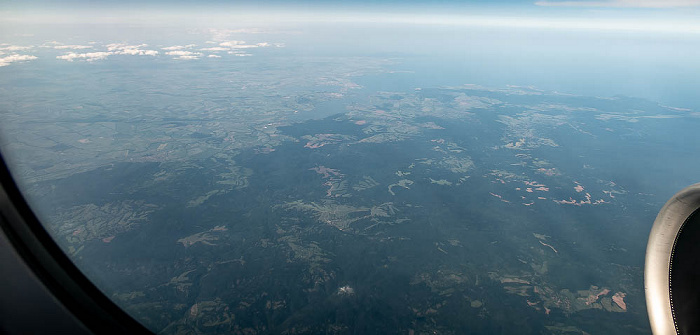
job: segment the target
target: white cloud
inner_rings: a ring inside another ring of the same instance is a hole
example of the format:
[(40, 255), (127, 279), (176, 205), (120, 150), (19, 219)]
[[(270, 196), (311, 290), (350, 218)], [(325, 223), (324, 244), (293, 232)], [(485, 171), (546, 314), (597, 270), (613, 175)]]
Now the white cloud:
[(219, 43), (220, 46), (225, 47), (232, 47), (238, 45), (245, 44), (245, 41), (239, 41), (234, 40), (230, 41), (227, 41)]
[(107, 47), (108, 51), (109, 51), (116, 55), (126, 55), (149, 56), (156, 56), (159, 52), (155, 50), (140, 49), (147, 46), (147, 44), (134, 45), (130, 45), (119, 43), (115, 43), (113, 44), (108, 44)]
[[(98, 60), (103, 60), (113, 55), (149, 56), (156, 56), (160, 53), (156, 50), (142, 49), (148, 45), (145, 44), (132, 45), (121, 43), (106, 44), (107, 51), (100, 51), (84, 53), (71, 52), (55, 57), (58, 59), (69, 61), (71, 62), (77, 60), (84, 60), (90, 62)], [(57, 42), (51, 42), (48, 44), (55, 44), (54, 48), (59, 49), (83, 49), (92, 48), (92, 46), (72, 45), (55, 45), (56, 44), (61, 44)]]
[(234, 34), (255, 34), (264, 32), (260, 29), (256, 28), (247, 28), (231, 30), (229, 29), (218, 29), (212, 28), (208, 30), (212, 37), (213, 40), (218, 41), (226, 40), (230, 36)]
[(55, 57), (58, 59), (65, 60), (71, 62), (75, 60), (85, 60), (89, 62), (97, 60), (102, 60), (113, 54), (112, 52), (101, 52), (81, 53), (77, 53), (71, 52), (66, 54)]
[(535, 2), (536, 5), (541, 6), (579, 7), (616, 7), (649, 8), (667, 8), (690, 7), (700, 7), (700, 1), (696, 0), (605, 0), (603, 1), (539, 1)]
[(169, 51), (171, 52), (166, 52), (166, 55), (177, 56), (186, 56), (201, 55), (201, 53), (189, 51)]
[(0, 46), (0, 50), (9, 51), (23, 51), (28, 50), (33, 48), (33, 46), (25, 46), (9, 45), (5, 44), (2, 46)]
[(218, 47), (212, 47), (199, 49), (202, 51), (209, 51), (213, 52), (224, 51), (228, 51), (228, 54), (240, 55), (247, 56), (251, 56), (248, 54), (243, 54), (243, 52), (237, 50), (244, 49), (249, 49), (263, 47), (269, 47), (274, 45), (268, 42), (264, 42), (253, 44), (248, 44), (244, 41), (238, 40), (230, 40), (226, 41), (220, 42)]
[(147, 44), (131, 45), (126, 44), (122, 43), (112, 43), (106, 45), (108, 51), (116, 51), (128, 48), (138, 49), (138, 48), (147, 46)]
[(204, 51), (215, 51), (213, 52), (220, 51), (228, 51), (231, 49), (224, 47), (212, 47), (208, 48), (203, 48), (199, 50)]
[(57, 49), (72, 49), (76, 50), (83, 49), (88, 49), (92, 48), (92, 46), (82, 45), (56, 45), (52, 48)]
[(213, 54), (211, 54), (206, 57), (210, 58), (221, 58), (221, 56)]
[(190, 60), (194, 59), (198, 59), (202, 54), (203, 53), (189, 51), (177, 50), (176, 51), (172, 51), (166, 52), (166, 55), (175, 56), (176, 56), (175, 59)]
[(37, 57), (36, 56), (28, 55), (12, 54), (4, 57), (0, 57), (0, 67), (7, 66), (14, 62), (17, 62), (33, 60), (37, 59)]
[(127, 48), (129, 49), (124, 49), (120, 51), (114, 54), (127, 55), (154, 56), (158, 55), (159, 52), (155, 50), (149, 50), (133, 49)]
[(268, 47), (273, 45), (267, 42), (263, 42), (254, 44), (248, 44), (247, 45), (245, 41), (225, 41), (218, 44), (222, 47), (226, 47), (232, 49), (245, 49), (263, 47)]
[(87, 45), (67, 45), (57, 41), (51, 41), (43, 44), (38, 47), (43, 48), (56, 49), (60, 50), (69, 49), (77, 50), (84, 49), (89, 49), (93, 48), (93, 46)]
[(243, 45), (237, 45), (230, 47), (233, 49), (243, 49), (256, 48), (260, 46), (256, 45), (249, 45), (245, 44)]
[(185, 46), (179, 45), (173, 46), (161, 48), (163, 50), (169, 51), (187, 49), (192, 48), (196, 46), (195, 44), (190, 44), (186, 45), (183, 45)]

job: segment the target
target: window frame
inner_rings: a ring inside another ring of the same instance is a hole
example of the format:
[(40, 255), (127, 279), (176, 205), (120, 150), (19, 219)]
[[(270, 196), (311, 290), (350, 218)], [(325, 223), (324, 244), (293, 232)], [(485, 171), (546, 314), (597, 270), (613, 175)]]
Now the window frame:
[(77, 319), (94, 334), (154, 334), (123, 310), (109, 298), (93, 283), (86, 277), (64, 252), (44, 227), (27, 202), (13, 178), (4, 158), (0, 152), (0, 227), (23, 262), (56, 299)]

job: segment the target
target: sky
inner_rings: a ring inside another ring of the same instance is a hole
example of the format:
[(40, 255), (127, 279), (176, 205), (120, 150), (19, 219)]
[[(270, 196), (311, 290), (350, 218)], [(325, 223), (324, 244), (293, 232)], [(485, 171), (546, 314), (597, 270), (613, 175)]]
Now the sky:
[[(380, 1), (359, 0), (350, 2), (354, 4), (371, 5), (381, 3), (396, 6), (400, 5), (413, 4), (447, 5), (464, 4), (481, 6), (496, 5), (500, 6), (505, 5), (577, 7), (603, 7), (646, 8), (684, 8), (700, 6), (700, 1), (696, 0), (458, 0), (435, 0), (431, 1), (409, 0), (398, 0)], [(298, 0), (294, 1), (284, 0), (248, 0), (244, 1), (220, 0), (205, 0), (201, 1), (189, 0), (152, 0), (148, 1), (126, 0), (112, 1), (110, 3), (129, 4), (142, 4), (147, 3), (164, 5), (177, 3), (182, 4), (207, 4), (252, 5), (256, 4), (269, 5), (286, 5), (297, 4), (318, 6), (323, 5), (347, 5), (349, 1), (337, 0)], [(66, 1), (48, 0), (36, 0), (16, 1), (3, 1), (3, 5), (49, 5), (53, 4), (63, 6), (67, 4), (76, 3), (99, 5), (109, 4), (111, 1), (98, 1), (70, 0)]]
[(587, 29), (656, 32), (674, 32), (700, 34), (700, 0), (601, 0), (595, 1), (531, 0), (393, 1), (343, 1), (337, 0), (315, 1), (282, 1), (278, 0), (258, 1), (230, 1), (218, 0), (198, 1), (186, 0), (166, 1), (162, 0), (140, 1), (133, 0), (103, 1), (68, 0), (64, 1), (44, 0), (15, 1), (0, 1), (0, 24), (28, 23), (33, 24), (112, 24), (116, 23), (161, 25), (168, 24), (220, 24), (229, 23), (233, 20), (241, 24), (282, 24), (292, 22), (370, 22), (530, 28), (563, 29)]
[(367, 0), (348, 1), (336, 0), (245, 0), (241, 1), (221, 0), (108, 0), (104, 1), (86, 0), (0, 0), (0, 24), (30, 23), (35, 24), (72, 24), (79, 23), (100, 24), (123, 23), (152, 24), (171, 24), (226, 23), (233, 19), (241, 23), (271, 24), (289, 22), (344, 21), (468, 25), (531, 27), (560, 29), (564, 28), (618, 30), (665, 31), (700, 33), (700, 0), (436, 0), (432, 1), (402, 0), (377, 1)]
[[(429, 32), (445, 32), (460, 39), (454, 28), (467, 28), (479, 32), (470, 43), (482, 43), (482, 48), (502, 57), (518, 56), (516, 61), (504, 58), (500, 64), (514, 64), (509, 71), (526, 68), (539, 69), (531, 64), (549, 64), (546, 68), (559, 74), (564, 69), (584, 69), (568, 76), (608, 91), (672, 102), (682, 101), (681, 106), (690, 106), (688, 97), (696, 95), (690, 91), (700, 83), (700, 67), (695, 60), (700, 54), (700, 0), (519, 0), (403, 1), (309, 1), (287, 1), (161, 0), (139, 1), (32, 0), (14, 1), (0, 0), (0, 67), (56, 59), (62, 61), (94, 61), (114, 58), (118, 55), (141, 55), (148, 57), (174, 57), (178, 59), (217, 59), (219, 55), (210, 50), (165, 50), (154, 44), (179, 43), (198, 43), (191, 40), (191, 31), (258, 29), (267, 32), (290, 32), (282, 38), (274, 36), (240, 36), (246, 42), (234, 50), (225, 50), (236, 56), (248, 55), (240, 47), (248, 48), (262, 42), (289, 42), (287, 46), (315, 44), (350, 52), (361, 44), (378, 53), (399, 50), (432, 51), (424, 43), (434, 43), (433, 48), (460, 54), (470, 53), (459, 45), (444, 45), (440, 35), (431, 36)], [(55, 40), (64, 44), (60, 48), (78, 44), (87, 49), (55, 49), (61, 54), (41, 56), (38, 52), (60, 47), (44, 44)], [(595, 82), (600, 75), (615, 76), (606, 86)], [(34, 50), (24, 50), (10, 44), (43, 46)], [(532, 82), (545, 87), (559, 87), (560, 83)], [(123, 43), (120, 49), (108, 50), (109, 43)], [(291, 36), (300, 30), (316, 36)], [(412, 48), (410, 44), (419, 39), (424, 47)], [(599, 94), (573, 86), (568, 90)], [(521, 78), (546, 78), (528, 73)], [(486, 30), (508, 32), (504, 34), (486, 34)], [(84, 44), (91, 41), (99, 42), (100, 48)], [(616, 87), (638, 87), (629, 92)], [(562, 32), (570, 32), (574, 35), (553, 36)], [(642, 68), (646, 74), (638, 75)]]
[(128, 0), (111, 1), (69, 0), (62, 1), (50, 0), (1, 0), (0, 11), (28, 15), (34, 13), (67, 13), (75, 11), (130, 11), (147, 9), (151, 11), (176, 12), (185, 9), (191, 12), (194, 7), (203, 10), (210, 8), (267, 12), (271, 11), (304, 12), (317, 11), (336, 12), (340, 11), (361, 12), (392, 12), (396, 13), (421, 11), (425, 13), (438, 14), (452, 13), (463, 14), (541, 15), (546, 16), (586, 16), (590, 15), (619, 16), (633, 15), (642, 16), (666, 16), (670, 17), (697, 16), (700, 12), (700, 0), (461, 0), (457, 1), (441, 0), (428, 1), (408, 0), (373, 1), (369, 0), (346, 1), (338, 0), (303, 0), (299, 1), (277, 0), (247, 0), (241, 1), (219, 0), (152, 0), (148, 1)]

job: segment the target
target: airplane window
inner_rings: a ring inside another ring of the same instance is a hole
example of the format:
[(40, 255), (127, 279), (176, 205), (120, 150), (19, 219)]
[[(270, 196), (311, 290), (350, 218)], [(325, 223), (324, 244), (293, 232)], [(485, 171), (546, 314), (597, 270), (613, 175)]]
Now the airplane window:
[(344, 3), (332, 1), (285, 3), (176, 2), (164, 9), (163, 3), (98, 4), (78, 1), (67, 7), (40, 1), (4, 4), (0, 21), (0, 149), (25, 197), (57, 244), (102, 292), (147, 328), (162, 334), (351, 334), (544, 334), (634, 334), (650, 332), (644, 297), (643, 272), (646, 239), (657, 212), (675, 191), (698, 181), (700, 112), (700, 23), (698, 2), (641, 0), (505, 1)]

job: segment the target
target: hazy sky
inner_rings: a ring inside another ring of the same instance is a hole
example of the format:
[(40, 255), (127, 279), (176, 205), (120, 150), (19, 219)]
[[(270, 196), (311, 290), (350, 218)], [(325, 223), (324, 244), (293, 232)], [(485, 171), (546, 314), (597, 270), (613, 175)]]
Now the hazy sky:
[[(135, 0), (101, 1), (69, 0), (64, 1), (46, 0), (30, 0), (26, 1), (0, 1), (0, 10), (12, 16), (53, 13), (69, 14), (78, 11), (95, 11), (96, 15), (102, 14), (125, 12), (133, 14), (137, 11), (177, 12), (185, 10), (193, 16), (214, 9), (220, 14), (230, 11), (287, 12), (309, 12), (400, 13), (498, 15), (525, 16), (622, 17), (632, 17), (645, 18), (652, 17), (697, 18), (700, 13), (700, 0), (518, 0), (493, 0), (425, 1), (409, 0), (377, 1), (363, 0), (353, 1), (331, 0), (305, 0), (299, 1), (265, 0), (244, 1), (214, 0), (197, 1), (193, 0), (159, 0), (141, 1)], [(6, 15), (0, 20), (6, 20)]]
[(72, 0), (62, 1), (36, 0), (32, 1), (13, 1), (0, 3), (0, 24), (35, 23), (43, 24), (62, 23), (80, 23), (101, 24), (124, 23), (195, 25), (199, 23), (209, 25), (237, 23), (242, 24), (271, 25), (297, 22), (376, 22), (470, 26), (521, 27), (526, 28), (620, 30), (627, 31), (700, 33), (700, 0), (613, 0), (591, 1), (526, 0), (408, 1), (273, 1), (228, 1), (220, 0), (198, 1), (183, 0), (177, 1), (105, 1), (101, 2)]
[[(160, 57), (218, 59), (218, 55), (199, 50), (163, 50), (169, 44), (202, 44), (217, 29), (236, 31), (235, 37), (247, 42), (246, 47), (262, 42), (286, 45), (285, 52), (302, 51), (311, 53), (334, 52), (338, 55), (353, 54), (393, 54), (400, 52), (422, 55), (452, 55), (440, 81), (455, 73), (455, 83), (465, 78), (490, 85), (521, 84), (593, 95), (627, 94), (687, 106), (700, 107), (694, 98), (700, 79), (700, 66), (696, 60), (700, 55), (700, 0), (602, 0), (598, 1), (478, 0), (456, 1), (231, 1), (217, 0), (195, 1), (78, 1), (29, 0), (25, 1), (0, 2), (0, 67), (41, 61), (84, 61), (110, 59), (125, 54), (156, 54)], [(62, 42), (64, 49), (45, 48), (21, 49), (29, 45), (41, 46), (50, 41)], [(130, 48), (108, 50), (109, 43), (124, 43)], [(72, 51), (64, 48), (74, 44), (86, 48)], [(266, 32), (246, 35), (244, 31)]]

